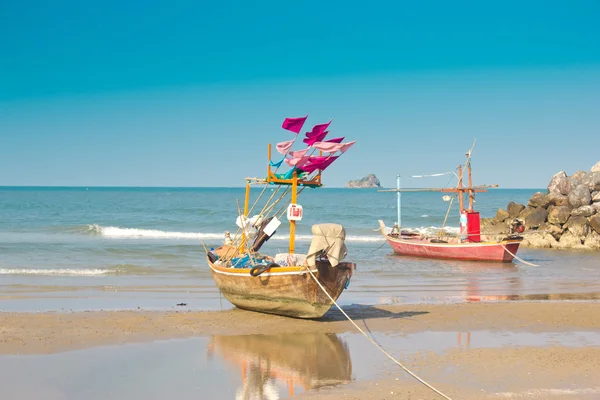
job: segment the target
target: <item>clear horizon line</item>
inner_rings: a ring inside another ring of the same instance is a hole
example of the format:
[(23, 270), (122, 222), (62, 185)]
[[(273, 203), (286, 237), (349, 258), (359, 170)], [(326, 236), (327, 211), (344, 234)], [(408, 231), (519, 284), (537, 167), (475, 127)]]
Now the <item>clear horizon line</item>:
[[(0, 188), (149, 188), (180, 189), (192, 189), (213, 188), (217, 189), (219, 188), (223, 189), (232, 188), (245, 188), (245, 185), (239, 186), (146, 186), (124, 185), (0, 185)], [(379, 187), (363, 188), (348, 188), (344, 186), (324, 186), (320, 187), (323, 189), (333, 188), (338, 189), (395, 189), (395, 187), (387, 187), (383, 186)], [(515, 190), (544, 190), (547, 188), (521, 187), (505, 187), (501, 188), (490, 188), (490, 191), (495, 190), (504, 190), (508, 189)], [(411, 188), (406, 187), (405, 189), (422, 189), (418, 187)]]

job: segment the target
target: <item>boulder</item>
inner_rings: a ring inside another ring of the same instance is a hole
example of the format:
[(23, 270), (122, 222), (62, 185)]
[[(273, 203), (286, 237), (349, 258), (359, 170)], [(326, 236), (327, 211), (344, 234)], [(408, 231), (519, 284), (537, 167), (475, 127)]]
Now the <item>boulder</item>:
[(536, 192), (530, 199), (528, 203), (528, 206), (535, 207), (541, 207), (545, 208), (550, 204), (550, 200), (548, 195), (540, 192)]
[(525, 207), (524, 205), (515, 203), (516, 202), (511, 201), (507, 206), (507, 211), (511, 219), (512, 218), (516, 218)]
[(558, 193), (552, 193), (548, 195), (549, 197), (550, 203), (551, 205), (560, 206), (564, 206), (568, 205), (568, 197), (565, 195)]
[(591, 172), (600, 172), (600, 161), (598, 162), (591, 168)]
[(577, 237), (577, 236), (570, 232), (565, 232), (561, 237), (556, 246), (557, 248), (564, 249), (578, 249), (583, 248), (582, 242), (581, 238)]
[(571, 217), (564, 226), (568, 231), (578, 238), (583, 239), (587, 235), (589, 231), (589, 227), (587, 218), (580, 216), (576, 217)]
[(534, 210), (524, 217), (522, 217), (526, 228), (537, 228), (546, 221), (548, 215), (548, 211), (543, 208), (540, 207), (532, 209)]
[(582, 170), (578, 170), (571, 176), (571, 180), (577, 179), (575, 180), (583, 181), (583, 180), (588, 173), (588, 172)]
[(600, 191), (595, 191), (591, 193), (592, 201), (595, 202), (600, 202)]
[(521, 247), (542, 248), (550, 248), (557, 247), (558, 243), (554, 237), (548, 233), (544, 233), (540, 232), (541, 233), (536, 233), (526, 236), (521, 243)]
[(550, 234), (551, 235), (557, 240), (559, 240), (562, 235), (563, 231), (563, 230), (560, 226), (549, 223), (543, 223), (538, 229), (539, 231), (543, 231)]
[(552, 194), (553, 193), (567, 195), (569, 190), (569, 182), (565, 171), (560, 171), (553, 176), (548, 186), (548, 193)]
[(585, 239), (584, 241), (584, 245), (587, 249), (596, 250), (600, 250), (600, 234), (594, 231), (591, 231)]
[(509, 213), (500, 208), (497, 212), (494, 218), (493, 217), (493, 222), (497, 224), (497, 223), (501, 223), (503, 222), (510, 217)]
[(578, 184), (580, 185), (575, 186), (568, 195), (568, 200), (569, 206), (573, 208), (577, 208), (582, 206), (591, 204), (592, 201), (590, 191), (587, 186), (582, 184)]
[(600, 202), (596, 202), (591, 205), (596, 211), (596, 213), (600, 214)]
[(590, 205), (586, 205), (575, 209), (571, 210), (571, 215), (575, 217), (579, 216), (588, 217), (596, 213), (596, 210)]
[(509, 233), (509, 229), (507, 225), (505, 223), (499, 222), (501, 223), (493, 222), (492, 220), (492, 222), (486, 225), (485, 227), (481, 228), (481, 233), (486, 235), (495, 236), (504, 235)]
[(587, 186), (590, 190), (591, 191), (595, 191), (600, 190), (600, 172), (593, 172), (588, 174), (587, 174), (581, 179), (582, 183), (583, 184)]
[(591, 229), (597, 233), (600, 233), (600, 214), (596, 214), (588, 219), (588, 224), (591, 228)]
[(570, 216), (570, 208), (566, 206), (555, 206), (557, 207), (552, 207), (549, 213), (547, 218), (549, 223), (558, 225), (566, 223)]

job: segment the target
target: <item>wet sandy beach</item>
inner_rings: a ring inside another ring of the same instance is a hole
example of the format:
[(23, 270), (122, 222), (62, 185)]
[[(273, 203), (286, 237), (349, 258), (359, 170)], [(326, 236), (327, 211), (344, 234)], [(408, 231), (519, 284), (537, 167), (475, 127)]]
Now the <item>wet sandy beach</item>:
[[(61, 313), (0, 313), (0, 384), (5, 398), (50, 398), (55, 399), (84, 398), (161, 398), (158, 394), (179, 390), (180, 398), (243, 398), (244, 393), (267, 399), (289, 397), (328, 399), (434, 399), (439, 397), (402, 371), (359, 334), (339, 312), (330, 311), (322, 321), (300, 320), (235, 310), (212, 312), (150, 312), (140, 311)], [(463, 399), (512, 398), (593, 399), (600, 398), (600, 304), (596, 302), (517, 302), (511, 303), (478, 304), (347, 306), (346, 311), (392, 355), (450, 397)], [(86, 385), (85, 381), (105, 375), (102, 386)], [(160, 380), (150, 379), (159, 365), (168, 366), (160, 370)], [(146, 392), (141, 380), (144, 376), (152, 382)], [(45, 366), (52, 365), (53, 375)], [(195, 370), (188, 380), (183, 377)]]

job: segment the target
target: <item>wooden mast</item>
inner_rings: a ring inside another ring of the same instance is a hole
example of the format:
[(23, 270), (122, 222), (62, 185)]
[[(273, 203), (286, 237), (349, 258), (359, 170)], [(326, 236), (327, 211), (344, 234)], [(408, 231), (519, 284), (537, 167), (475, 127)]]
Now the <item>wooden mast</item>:
[[(290, 220), (290, 231), (289, 254), (293, 254), (295, 250), (294, 243), (295, 239), (295, 235), (296, 221), (294, 220)], [(291, 200), (291, 204), (296, 204), (297, 198), (297, 190), (298, 178), (296, 170), (294, 170), (292, 179)]]

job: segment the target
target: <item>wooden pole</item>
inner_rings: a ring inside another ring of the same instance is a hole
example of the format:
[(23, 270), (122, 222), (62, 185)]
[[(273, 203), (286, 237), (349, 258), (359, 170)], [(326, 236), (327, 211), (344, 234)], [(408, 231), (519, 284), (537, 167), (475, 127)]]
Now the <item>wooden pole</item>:
[[(290, 220), (290, 231), (289, 254), (293, 254), (295, 250), (294, 245), (295, 239), (295, 235), (296, 221)], [(291, 204), (296, 204), (297, 198), (297, 181), (298, 179), (296, 170), (294, 170), (293, 175), (292, 181)]]
[[(248, 215), (248, 211), (250, 194), (250, 185), (248, 181), (246, 181), (245, 195), (244, 210), (243, 214), (247, 219)], [(245, 244), (247, 240), (246, 233), (246, 229), (242, 229), (242, 237), (240, 251), (243, 253), (245, 250)]]
[[(471, 164), (470, 160), (468, 160), (468, 166), (467, 164), (468, 172), (468, 186), (472, 188), (473, 187), (472, 183)], [(473, 211), (473, 207), (474, 197), (473, 190), (469, 190), (469, 211)]]
[(267, 178), (268, 180), (271, 174), (271, 167), (270, 163), (271, 157), (271, 145), (269, 142), (268, 147), (268, 158), (267, 162), (268, 168), (267, 174)]

